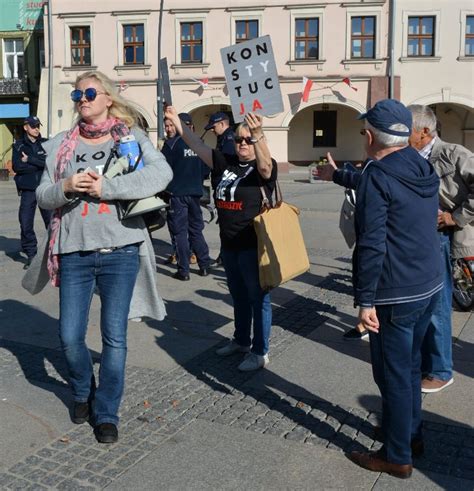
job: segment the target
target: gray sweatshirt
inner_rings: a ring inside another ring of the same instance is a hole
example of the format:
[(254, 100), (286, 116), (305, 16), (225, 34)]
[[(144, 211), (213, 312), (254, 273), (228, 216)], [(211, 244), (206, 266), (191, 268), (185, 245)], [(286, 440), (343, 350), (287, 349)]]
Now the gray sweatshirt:
[[(145, 165), (143, 169), (124, 176), (118, 176), (111, 179), (104, 179), (102, 189), (102, 200), (112, 201), (119, 199), (139, 199), (151, 196), (166, 188), (172, 177), (172, 171), (162, 154), (154, 148), (144, 132), (136, 128), (132, 128), (132, 133), (139, 143), (143, 151), (143, 158)], [(129, 318), (147, 316), (161, 321), (166, 316), (166, 309), (156, 287), (156, 266), (154, 250), (143, 220), (140, 219), (141, 224), (140, 228), (142, 244), (139, 249), (140, 265), (131, 303)], [(45, 149), (48, 154), (45, 168), (40, 185), (37, 189), (37, 199), (41, 207), (49, 209), (70, 205), (73, 200), (67, 198), (64, 194), (61, 181), (54, 183), (54, 171), (56, 164), (56, 154), (66, 133), (62, 133), (45, 143)], [(48, 237), (45, 236), (31, 265), (24, 276), (22, 286), (32, 294), (38, 294), (48, 282), (48, 275), (46, 267), (48, 243)]]

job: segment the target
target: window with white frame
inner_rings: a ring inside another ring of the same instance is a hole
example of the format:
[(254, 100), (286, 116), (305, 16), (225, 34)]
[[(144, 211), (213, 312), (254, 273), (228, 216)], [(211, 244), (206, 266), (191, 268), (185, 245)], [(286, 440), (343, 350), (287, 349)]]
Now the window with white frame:
[(235, 42), (236, 44), (254, 39), (259, 37), (259, 23), (257, 19), (247, 19), (243, 20), (235, 20)]
[(324, 48), (323, 44), (324, 36), (324, 6), (309, 8), (303, 8), (299, 7), (295, 8), (287, 7), (291, 10), (290, 19), (290, 59), (288, 63), (291, 65), (296, 64), (309, 64), (314, 63), (322, 66), (324, 62)]
[(351, 59), (357, 59), (361, 58), (366, 59), (371, 58), (375, 58), (376, 22), (375, 16), (353, 16), (351, 19)]
[(180, 41), (181, 63), (203, 63), (203, 29), (202, 22), (180, 22)]
[(257, 8), (245, 9), (245, 7), (238, 8), (237, 7), (229, 9), (230, 15), (230, 33), (229, 44), (236, 44), (260, 37), (262, 35), (263, 23), (263, 8)]
[(295, 47), (294, 60), (308, 60), (312, 59), (319, 60), (319, 18), (315, 18), (299, 18), (295, 19)]
[(76, 66), (91, 66), (91, 45), (90, 26), (71, 26), (70, 31), (71, 62), (71, 65)]
[(466, 15), (465, 34), (465, 44), (464, 42), (465, 48), (464, 55), (467, 57), (474, 57), (474, 15)]
[(426, 10), (402, 10), (402, 50), (400, 62), (439, 62), (441, 59), (440, 54), (441, 50), (440, 46), (441, 36), (440, 26), (441, 10), (428, 9)]
[(24, 78), (24, 42), (22, 38), (3, 39), (3, 77), (10, 79)]
[(143, 65), (145, 60), (144, 39), (145, 39), (144, 32), (144, 24), (123, 24), (123, 60), (125, 65)]
[(384, 24), (382, 20), (382, 6), (379, 7), (371, 5), (354, 7), (348, 4), (344, 4), (348, 7), (346, 11), (346, 30), (348, 34), (346, 38), (345, 58), (343, 61), (345, 65), (374, 62), (377, 66), (383, 62), (382, 49), (383, 51), (382, 40), (384, 36), (383, 28)]
[(435, 53), (435, 16), (410, 16), (408, 19), (408, 49), (407, 53), (408, 57), (432, 57)]
[(178, 11), (172, 12), (175, 16), (175, 63), (170, 65), (175, 69), (175, 73), (179, 73), (179, 68), (192, 68), (200, 64), (205, 74), (209, 63), (207, 60), (207, 17), (208, 9), (197, 9), (194, 11), (190, 10), (185, 12)]

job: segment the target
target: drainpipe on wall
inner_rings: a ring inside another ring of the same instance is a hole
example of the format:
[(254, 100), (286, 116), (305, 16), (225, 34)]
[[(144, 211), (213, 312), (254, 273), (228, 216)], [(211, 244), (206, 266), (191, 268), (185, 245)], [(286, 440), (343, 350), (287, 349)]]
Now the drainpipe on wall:
[(158, 45), (157, 50), (158, 54), (157, 63), (157, 120), (158, 142), (164, 138), (163, 117), (164, 117), (163, 100), (163, 89), (162, 85), (160, 64), (161, 56), (162, 23), (163, 12), (163, 8), (164, 0), (161, 0), (160, 5), (159, 17), (158, 32)]
[(395, 80), (395, 73), (394, 75), (395, 65), (394, 49), (395, 43), (395, 22), (396, 18), (395, 14), (396, 4), (395, 6), (396, 0), (390, 0), (389, 7), (389, 44), (388, 48), (389, 54), (389, 98), (392, 99), (394, 98)]
[(47, 106), (48, 104), (47, 115), (47, 132), (49, 139), (52, 135), (52, 110), (53, 76), (53, 48), (52, 17), (52, 0), (48, 0), (47, 4), (48, 14), (48, 99)]

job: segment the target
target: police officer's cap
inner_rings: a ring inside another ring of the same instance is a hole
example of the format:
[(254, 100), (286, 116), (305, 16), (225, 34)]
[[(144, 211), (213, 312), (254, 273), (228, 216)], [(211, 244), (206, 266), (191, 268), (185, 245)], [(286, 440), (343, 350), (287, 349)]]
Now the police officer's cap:
[(24, 120), (23, 125), (27, 124), (33, 127), (42, 125), (38, 117), (36, 116), (29, 116)]
[(191, 115), (187, 113), (181, 112), (183, 113), (179, 113), (178, 116), (182, 122), (188, 126), (193, 124)]
[(217, 123), (224, 120), (229, 120), (229, 116), (226, 113), (222, 112), (218, 112), (216, 113), (215, 113), (210, 116), (208, 124), (205, 126), (205, 130), (209, 130)]

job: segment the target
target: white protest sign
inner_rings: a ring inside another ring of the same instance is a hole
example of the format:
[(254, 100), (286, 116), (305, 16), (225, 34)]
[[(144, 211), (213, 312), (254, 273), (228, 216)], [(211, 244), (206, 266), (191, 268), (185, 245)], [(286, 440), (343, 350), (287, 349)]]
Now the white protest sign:
[(246, 113), (253, 112), (263, 115), (272, 115), (283, 111), (283, 104), (277, 71), (272, 48), (270, 36), (268, 35), (221, 49), (221, 55), (235, 123), (243, 121)]

